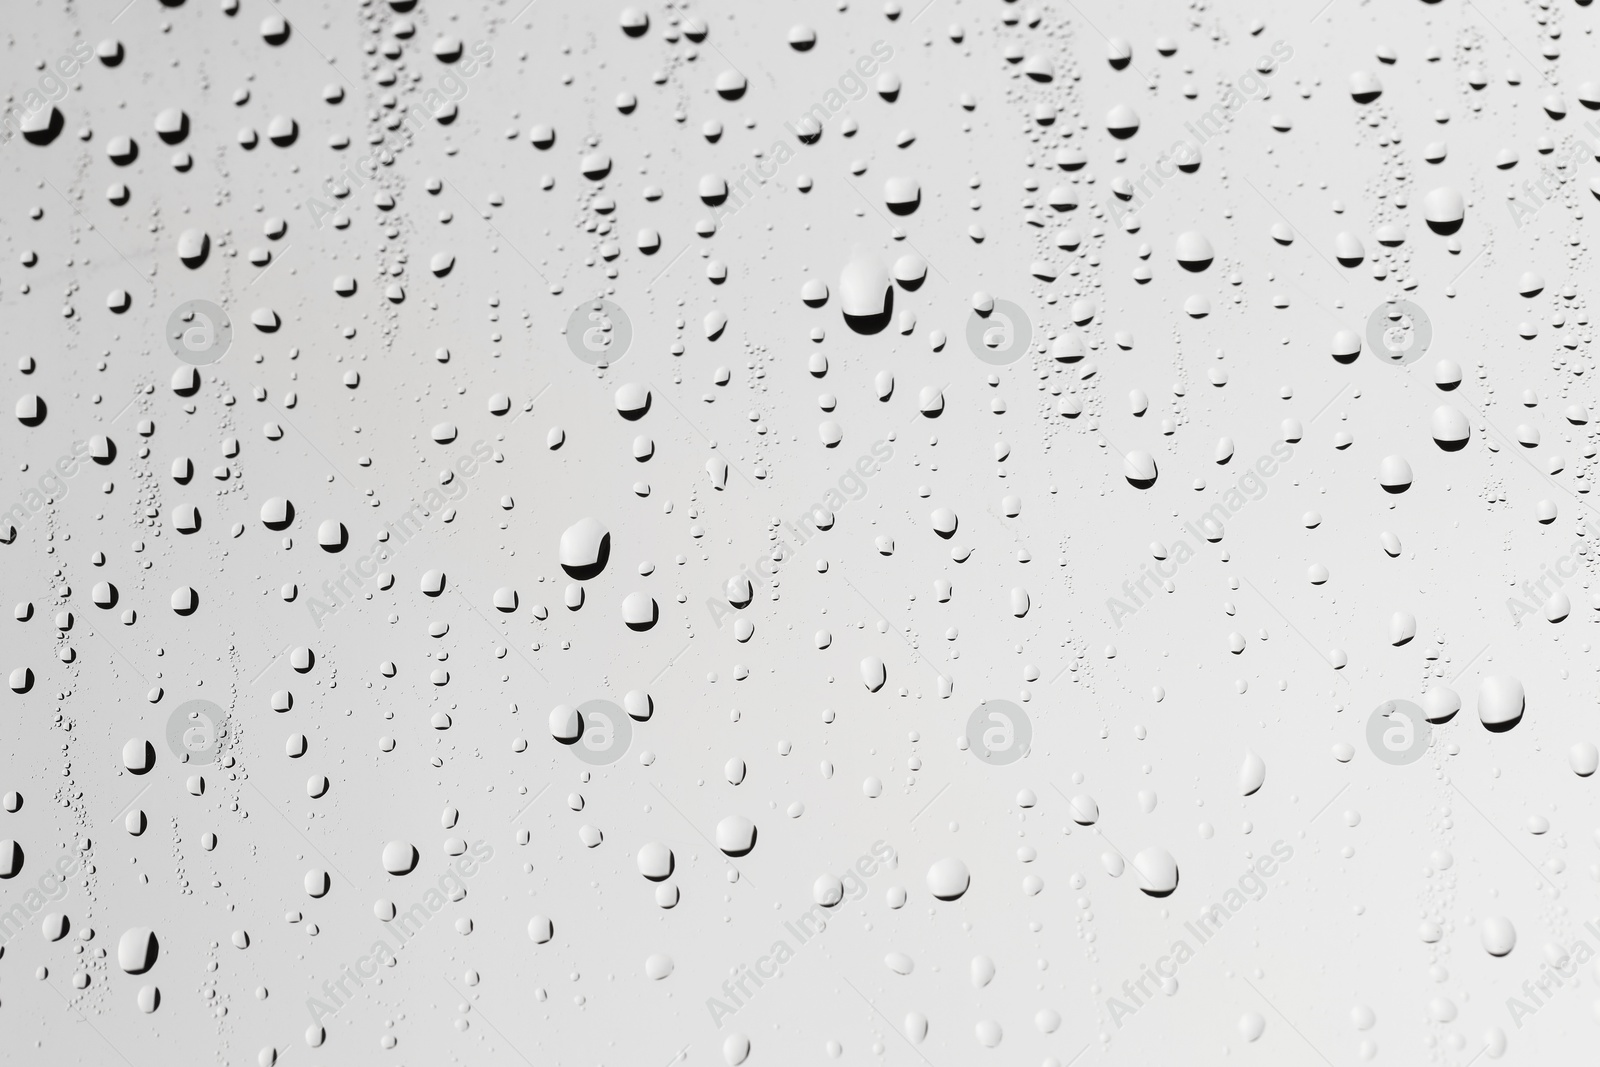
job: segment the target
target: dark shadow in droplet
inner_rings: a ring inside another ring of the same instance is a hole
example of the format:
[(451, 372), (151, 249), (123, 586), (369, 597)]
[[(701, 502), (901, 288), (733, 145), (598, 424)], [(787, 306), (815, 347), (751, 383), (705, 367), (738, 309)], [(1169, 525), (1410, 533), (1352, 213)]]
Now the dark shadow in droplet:
[(758, 831), (752, 827), (751, 840), (749, 846), (743, 849), (737, 850), (722, 850), (725, 855), (732, 857), (742, 857), (749, 854), (755, 846)]
[(209, 256), (210, 246), (209, 235), (202, 235), (200, 245), (197, 251), (193, 254), (179, 257), (185, 266), (191, 269), (196, 269), (203, 265)]
[(1360, 104), (1365, 104), (1373, 102), (1381, 96), (1382, 89), (1357, 92), (1353, 91), (1351, 95), (1354, 101)]
[(31, 144), (42, 146), (52, 143), (60, 134), (64, 128), (64, 118), (59, 110), (52, 106), (45, 126), (41, 129), (29, 131), (24, 131), (23, 136)]
[(35, 678), (34, 674), (30, 668), (22, 668), (23, 673), (22, 675), (20, 688), (14, 688), (14, 692), (25, 694), (31, 691), (35, 683)]
[[(636, 421), (642, 418), (648, 413), (653, 402), (652, 397), (647, 393), (644, 404), (640, 408), (629, 411), (625, 411), (619, 410), (619, 415), (629, 421)], [(720, 329), (717, 334), (720, 335)], [(715, 339), (715, 334), (712, 339)]]
[(273, 144), (279, 147), (290, 147), (297, 141), (299, 134), (298, 124), (292, 122), (287, 132), (268, 136)]
[(307, 654), (306, 658), (306, 662), (304, 666), (293, 666), (292, 662), (293, 669), (302, 674), (307, 673), (314, 668), (316, 661), (315, 653), (306, 649)]
[(100, 465), (108, 465), (115, 461), (117, 452), (117, 448), (114, 441), (106, 437), (106, 454), (103, 456), (93, 456), (94, 462)]
[(200, 601), (197, 592), (192, 589), (189, 590), (191, 602), (187, 608), (174, 608), (175, 613), (181, 616), (188, 616), (193, 614), (198, 608)]
[(894, 203), (887, 203), (888, 210), (893, 214), (899, 216), (905, 216), (914, 213), (921, 204), (921, 194), (919, 189), (914, 200), (906, 202)]
[(1435, 437), (1435, 443), (1443, 450), (1447, 452), (1456, 452), (1465, 448), (1469, 442), (1469, 439), (1464, 439), (1452, 441), (1441, 440)]
[(1493, 724), (1488, 723), (1484, 723), (1485, 728), (1492, 733), (1504, 733), (1509, 731), (1519, 724), (1525, 709), (1525, 700), (1524, 707), (1520, 709), (1515, 717), (1507, 721)]
[(567, 575), (577, 581), (587, 581), (599, 576), (603, 571), (608, 562), (611, 547), (610, 532), (603, 534), (599, 544), (596, 562), (585, 566), (569, 566), (562, 563), (562, 568)]
[(180, 113), (180, 120), (178, 128), (174, 130), (157, 132), (160, 139), (167, 144), (178, 144), (187, 138), (190, 128), (187, 113)]
[(1151, 488), (1158, 480), (1154, 477), (1145, 479), (1128, 476), (1127, 479), (1130, 485), (1142, 490)]
[(646, 879), (654, 882), (660, 882), (665, 880), (671, 876), (675, 869), (675, 856), (669, 852), (668, 857), (668, 865), (666, 873), (659, 875), (645, 875)]
[(142, 768), (128, 768), (131, 774), (144, 775), (154, 768), (156, 760), (153, 747), (149, 741), (143, 741), (142, 746), (141, 758)]
[(120, 41), (115, 43), (115, 50), (110, 56), (98, 56), (101, 63), (107, 67), (115, 67), (120, 65), (125, 57), (126, 53)]
[(1410, 483), (1392, 486), (1385, 484), (1382, 487), (1384, 491), (1392, 495), (1398, 495), (1403, 493), (1410, 488)]
[(1429, 227), (1435, 234), (1448, 235), (1453, 234), (1460, 230), (1464, 222), (1464, 218), (1455, 220), (1443, 221), (1426, 220)]
[(586, 724), (580, 709), (577, 713), (577, 735), (570, 739), (555, 738), (559, 744), (570, 747), (575, 745), (581, 740), (586, 729)]
[(119, 599), (119, 593), (115, 584), (107, 583), (108, 588), (105, 601), (96, 605), (104, 609), (110, 609), (115, 607)]
[(1148, 896), (1155, 898), (1164, 898), (1169, 896), (1175, 891), (1177, 884), (1175, 879), (1174, 887), (1168, 890), (1160, 891), (1141, 886), (1141, 891)]
[(1350, 268), (1360, 265), (1364, 258), (1364, 255), (1357, 255), (1353, 256), (1336, 256), (1339, 263), (1343, 266)]
[(36, 397), (36, 413), (30, 417), (19, 417), (19, 422), (26, 426), (33, 427), (40, 425), (45, 419), (47, 415), (47, 402), (41, 397)]
[(293, 503), (286, 500), (284, 518), (280, 521), (268, 522), (264, 521), (264, 525), (269, 529), (276, 531), (285, 529), (292, 525), (295, 519), (295, 509)]
[(1210, 257), (1203, 260), (1187, 260), (1181, 259), (1178, 261), (1180, 266), (1185, 270), (1192, 273), (1199, 273), (1204, 271), (1209, 268), (1213, 261)]
[(1332, 358), (1337, 362), (1344, 365), (1348, 365), (1356, 361), (1361, 353), (1359, 349), (1355, 352), (1346, 354), (1336, 353), (1332, 353)]
[(651, 629), (655, 626), (659, 619), (659, 607), (652, 599), (651, 610), (651, 616), (649, 620), (642, 622), (629, 622), (625, 623), (629, 629), (638, 632), (643, 632)]
[(886, 289), (883, 311), (879, 315), (862, 316), (854, 316), (847, 313), (842, 313), (846, 323), (853, 332), (864, 335), (875, 335), (887, 327), (892, 320), (894, 311), (894, 291), (892, 286)]
[(140, 152), (137, 140), (129, 138), (128, 143), (128, 150), (126, 154), (110, 157), (114, 165), (121, 167), (130, 165), (137, 161)]
[(337, 553), (342, 551), (347, 547), (349, 540), (348, 530), (343, 523), (338, 523), (338, 530), (339, 537), (337, 543), (329, 545), (327, 544), (321, 544), (319, 539), (319, 545), (325, 552), (332, 553)]

